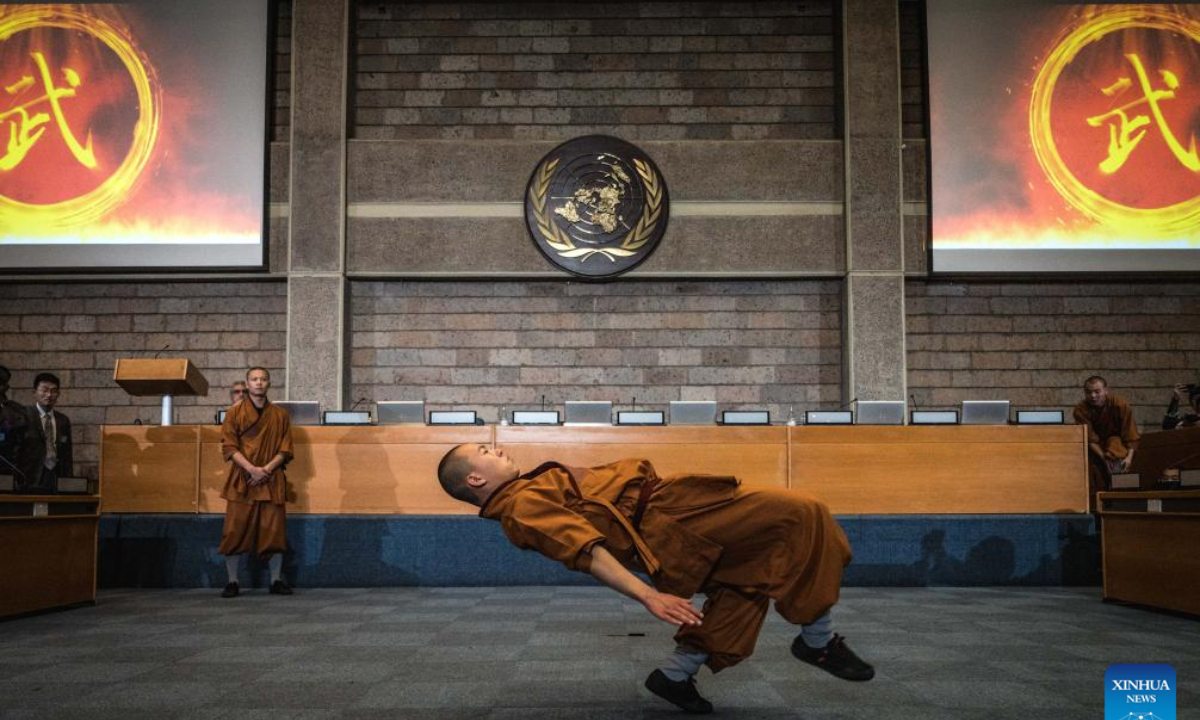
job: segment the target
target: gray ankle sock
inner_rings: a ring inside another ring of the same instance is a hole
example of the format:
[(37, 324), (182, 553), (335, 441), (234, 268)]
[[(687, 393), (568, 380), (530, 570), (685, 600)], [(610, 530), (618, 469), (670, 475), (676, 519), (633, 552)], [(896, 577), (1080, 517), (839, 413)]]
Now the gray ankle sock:
[(283, 556), (281, 553), (276, 553), (269, 558), (269, 566), (271, 578), (271, 582), (273, 583), (281, 580), (281, 575)]
[(694, 676), (708, 658), (709, 654), (680, 646), (667, 659), (666, 663), (660, 668), (666, 677), (672, 681), (677, 682), (684, 681)]
[(824, 648), (834, 637), (831, 614), (828, 612), (810, 624), (801, 626), (800, 639), (810, 648), (817, 649)]

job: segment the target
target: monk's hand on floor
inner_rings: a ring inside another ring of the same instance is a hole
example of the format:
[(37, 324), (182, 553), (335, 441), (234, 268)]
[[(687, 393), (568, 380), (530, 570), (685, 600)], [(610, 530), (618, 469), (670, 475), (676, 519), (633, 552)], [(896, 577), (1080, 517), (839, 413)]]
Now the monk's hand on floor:
[(674, 625), (701, 625), (702, 613), (694, 608), (688, 600), (668, 594), (655, 591), (651, 591), (643, 600), (644, 605), (650, 613), (659, 619)]

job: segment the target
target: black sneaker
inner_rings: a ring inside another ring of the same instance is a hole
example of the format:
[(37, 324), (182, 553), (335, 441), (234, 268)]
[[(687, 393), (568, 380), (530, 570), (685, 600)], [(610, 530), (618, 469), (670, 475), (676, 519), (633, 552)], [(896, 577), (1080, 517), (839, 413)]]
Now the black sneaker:
[(293, 595), (293, 589), (281, 580), (276, 580), (271, 585), (269, 589), (269, 594), (282, 595)]
[(690, 714), (710, 714), (713, 710), (713, 705), (699, 694), (695, 687), (695, 678), (690, 678), (685, 681), (671, 681), (660, 669), (656, 669), (648, 677), (645, 682), (645, 687), (659, 697), (677, 706)]
[(229, 582), (225, 587), (220, 596), (227, 599), (236, 597), (240, 594), (238, 582)]
[(873, 678), (875, 673), (873, 667), (862, 660), (849, 648), (842, 636), (835, 634), (833, 638), (824, 648), (814, 649), (805, 644), (801, 637), (797, 636), (791, 646), (792, 653), (797, 659), (826, 671), (839, 678), (851, 681), (867, 681)]

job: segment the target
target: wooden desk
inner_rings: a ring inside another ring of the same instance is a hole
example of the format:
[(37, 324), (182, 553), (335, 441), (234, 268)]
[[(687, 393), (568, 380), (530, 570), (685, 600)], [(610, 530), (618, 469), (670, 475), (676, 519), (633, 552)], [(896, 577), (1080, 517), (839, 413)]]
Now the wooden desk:
[(1149, 433), (1141, 437), (1131, 470), (1140, 474), (1140, 485), (1143, 490), (1152, 490), (1166, 468), (1191, 469), (1200, 468), (1200, 426), (1194, 427)]
[(1097, 496), (1102, 520), (1103, 599), (1118, 600), (1200, 615), (1200, 557), (1194, 549), (1200, 544), (1200, 490), (1179, 491), (1100, 492)]
[(95, 601), (99, 496), (58, 496), (0, 495), (0, 581), (4, 589), (0, 594), (0, 617)]
[[(634, 456), (648, 457), (661, 473), (697, 472), (734, 474), (750, 484), (799, 488), (825, 501), (840, 514), (1017, 513), (1086, 512), (1086, 448), (1082, 426), (1030, 427), (726, 427), (706, 426), (630, 427), (484, 427), (294, 427), (296, 458), (289, 468), (289, 513), (466, 514), (477, 510), (444, 495), (436, 481), (436, 465), (446, 451), (461, 442), (490, 444), (510, 452), (522, 467), (531, 468), (550, 458), (574, 465), (594, 465)], [(219, 496), (228, 468), (220, 454), (220, 432), (217, 426), (132, 427), (107, 425), (102, 431), (101, 480), (106, 512), (143, 512), (218, 513), (225, 509)]]

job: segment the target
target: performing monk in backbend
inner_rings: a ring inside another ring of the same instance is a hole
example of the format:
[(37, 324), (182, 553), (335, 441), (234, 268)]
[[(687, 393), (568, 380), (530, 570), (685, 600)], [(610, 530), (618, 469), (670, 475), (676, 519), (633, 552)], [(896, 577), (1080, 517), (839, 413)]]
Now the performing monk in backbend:
[(241, 553), (254, 552), (269, 562), (271, 577), (270, 594), (290, 595), (293, 591), (281, 578), (283, 554), (286, 549), (286, 479), (283, 468), (293, 455), (290, 420), (286, 411), (271, 403), (267, 397), (271, 377), (266, 369), (257, 366), (247, 372), (247, 396), (229, 408), (222, 426), (222, 450), (225, 460), (232, 464), (221, 496), (228, 502), (219, 552), (226, 555), (228, 582), (221, 597), (231, 598), (239, 595), (238, 573)]
[[(519, 548), (535, 550), (573, 570), (590, 573), (606, 585), (642, 603), (653, 616), (679, 626), (674, 653), (645, 680), (647, 689), (691, 713), (710, 713), (713, 706), (696, 692), (694, 676), (703, 663), (716, 672), (751, 656), (771, 599), (779, 613), (802, 630), (791, 645), (795, 657), (847, 680), (869, 680), (875, 673), (832, 630), (830, 611), (838, 599), (842, 572), (852, 557), (846, 536), (822, 503), (782, 489), (743, 487), (734, 476), (679, 475), (660, 478), (647, 460), (626, 460), (594, 468), (574, 468), (551, 462), (523, 474), (505, 453), (485, 445), (459, 445), (442, 459), (438, 472), (443, 489), (451, 496), (480, 507), (480, 517), (499, 521), (508, 539)], [(699, 591), (708, 596), (701, 613), (694, 609), (689, 599)], [(644, 572), (654, 582), (651, 588), (629, 570)]]
[(1132, 408), (1125, 399), (1118, 395), (1109, 393), (1106, 380), (1099, 376), (1091, 376), (1084, 382), (1084, 399), (1074, 406), (1073, 415), (1076, 423), (1088, 425), (1090, 497), (1096, 491), (1110, 488), (1112, 473), (1124, 473), (1131, 467), (1139, 439), (1139, 435)]

